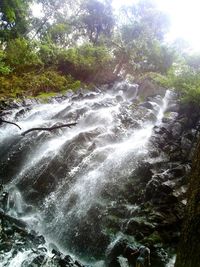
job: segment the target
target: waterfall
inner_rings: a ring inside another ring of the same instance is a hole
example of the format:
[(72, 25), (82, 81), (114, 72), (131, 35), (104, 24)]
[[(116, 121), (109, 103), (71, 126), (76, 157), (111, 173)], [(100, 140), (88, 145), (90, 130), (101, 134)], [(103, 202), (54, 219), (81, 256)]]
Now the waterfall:
[[(34, 229), (44, 235), (48, 242), (54, 243), (62, 250), (68, 250), (82, 257), (95, 254), (98, 246), (107, 247), (107, 239), (101, 221), (107, 216), (106, 207), (116, 201), (118, 192), (125, 184), (128, 176), (134, 171), (140, 160), (145, 159), (148, 153), (148, 141), (152, 133), (153, 126), (160, 124), (171, 93), (167, 91), (165, 96), (159, 103), (151, 99), (152, 109), (144, 108), (137, 103), (138, 86), (121, 83), (109, 90), (99, 90), (72, 95), (64, 99), (47, 104), (34, 104), (27, 109), (22, 107), (12, 110), (5, 118), (12, 121), (16, 119), (23, 131), (34, 127), (51, 126), (58, 122), (68, 122), (77, 121), (77, 125), (70, 129), (60, 129), (53, 132), (33, 132), (22, 137), (19, 130), (10, 125), (5, 125), (0, 128), (0, 160), (1, 168), (0, 175), (5, 185), (5, 190), (9, 192), (8, 211), (13, 215), (23, 219)], [(20, 257), (25, 257), (20, 254), (16, 260), (19, 267), (22, 261)], [(23, 108), (25, 112), (19, 112)], [(91, 241), (91, 247), (87, 243)]]

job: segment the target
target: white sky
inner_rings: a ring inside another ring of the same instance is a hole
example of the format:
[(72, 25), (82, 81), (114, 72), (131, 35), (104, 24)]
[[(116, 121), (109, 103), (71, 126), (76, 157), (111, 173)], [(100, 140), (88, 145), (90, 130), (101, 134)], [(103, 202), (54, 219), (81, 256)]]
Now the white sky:
[[(172, 41), (178, 38), (184, 39), (192, 47), (193, 51), (200, 52), (200, 0), (154, 0), (158, 7), (169, 15), (171, 23), (171, 28), (167, 38), (168, 41)], [(113, 7), (117, 9), (121, 7), (120, 6), (137, 2), (139, 0), (113, 0)], [(35, 4), (33, 8), (33, 13), (37, 16), (41, 13)]]
[[(158, 7), (169, 15), (171, 23), (171, 28), (167, 38), (170, 42), (177, 38), (181, 38), (185, 40), (191, 47), (195, 52), (200, 52), (200, 0), (154, 0)], [(118, 8), (122, 5), (134, 3), (139, 0), (113, 0), (113, 6)]]

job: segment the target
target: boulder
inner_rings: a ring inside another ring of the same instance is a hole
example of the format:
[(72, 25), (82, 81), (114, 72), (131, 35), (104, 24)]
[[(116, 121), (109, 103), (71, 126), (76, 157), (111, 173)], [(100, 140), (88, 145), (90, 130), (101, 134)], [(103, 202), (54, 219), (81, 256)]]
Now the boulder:
[(153, 110), (154, 108), (153, 104), (151, 102), (147, 101), (148, 102), (144, 102), (139, 105), (143, 107), (144, 107), (148, 109)]
[[(153, 224), (149, 223), (145, 217), (135, 217), (137, 218), (133, 218), (128, 221), (125, 227), (125, 233), (130, 235), (137, 236), (135, 237), (147, 236), (151, 234), (154, 230), (155, 226)], [(140, 236), (138, 235), (139, 233), (140, 235)]]
[(138, 82), (139, 86), (138, 91), (138, 95), (143, 97), (145, 98), (149, 96), (160, 95), (164, 96), (166, 89), (159, 86), (154, 83), (150, 79), (146, 78), (147, 79), (144, 79)]

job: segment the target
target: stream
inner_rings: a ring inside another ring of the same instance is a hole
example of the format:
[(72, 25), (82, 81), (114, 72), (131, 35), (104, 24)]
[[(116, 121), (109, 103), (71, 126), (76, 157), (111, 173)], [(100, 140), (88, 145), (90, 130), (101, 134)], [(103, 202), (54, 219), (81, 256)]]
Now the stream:
[[(14, 126), (3, 124), (0, 128), (0, 177), (4, 187), (4, 191), (8, 192), (9, 196), (6, 209), (8, 214), (27, 223), (29, 228), (44, 236), (47, 243), (47, 249), (57, 247), (61, 251), (72, 255), (80, 259), (85, 263), (95, 266), (104, 266), (105, 252), (114, 239), (122, 234), (125, 220), (130, 218), (131, 212), (140, 208), (138, 203), (125, 197), (130, 194), (127, 188), (130, 181), (130, 177), (138, 167), (140, 163), (149, 159), (149, 140), (152, 135), (153, 127), (160, 126), (171, 95), (170, 91), (166, 91), (164, 96), (155, 96), (147, 102), (149, 106), (142, 105), (138, 98), (138, 85), (121, 82), (106, 90), (98, 89), (91, 91), (81, 91), (77, 93), (68, 93), (66, 97), (55, 98), (48, 103), (33, 103), (27, 106), (23, 106), (10, 110), (4, 119), (17, 123), (24, 131), (36, 127), (50, 127), (59, 123), (77, 122), (77, 125), (70, 128), (64, 128), (49, 132), (41, 131), (33, 131), (21, 137), (21, 131)], [(31, 250), (19, 252), (12, 258), (8, 252), (2, 260), (5, 267), (21, 267), (27, 258), (31, 259)], [(119, 227), (108, 224), (108, 220), (114, 220), (117, 210), (122, 206), (128, 218), (121, 216)], [(121, 266), (128, 266), (122, 259)], [(52, 266), (47, 264), (43, 266)]]

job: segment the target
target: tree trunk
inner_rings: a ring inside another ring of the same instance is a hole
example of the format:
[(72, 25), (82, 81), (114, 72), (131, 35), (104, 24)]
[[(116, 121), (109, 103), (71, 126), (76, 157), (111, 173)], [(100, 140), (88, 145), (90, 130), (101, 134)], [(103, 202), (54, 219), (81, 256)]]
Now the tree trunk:
[(175, 267), (195, 267), (200, 266), (200, 143), (199, 141), (194, 159), (190, 179), (190, 183), (188, 191), (188, 202), (186, 207), (185, 218), (183, 225), (180, 242), (177, 254), (177, 258), (176, 260)]

